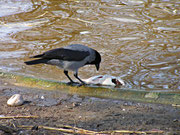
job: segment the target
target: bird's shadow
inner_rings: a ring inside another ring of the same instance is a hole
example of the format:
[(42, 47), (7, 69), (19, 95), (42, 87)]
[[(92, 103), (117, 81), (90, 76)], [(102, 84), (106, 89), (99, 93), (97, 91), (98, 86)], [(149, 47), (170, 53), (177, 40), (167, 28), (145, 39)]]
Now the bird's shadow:
[(88, 84), (83, 83), (85, 84), (77, 82), (76, 82), (69, 82), (65, 84), (68, 86), (75, 86), (76, 87), (87, 86)]

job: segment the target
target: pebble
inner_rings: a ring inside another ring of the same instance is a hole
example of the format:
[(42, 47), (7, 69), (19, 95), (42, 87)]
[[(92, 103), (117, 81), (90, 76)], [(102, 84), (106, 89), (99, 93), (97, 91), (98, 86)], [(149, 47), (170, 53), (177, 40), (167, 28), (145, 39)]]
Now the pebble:
[(5, 117), (5, 115), (0, 115), (0, 119), (2, 117)]
[(8, 99), (7, 104), (10, 106), (19, 106), (23, 104), (24, 103), (24, 99), (23, 99), (22, 95), (18, 94), (15, 94), (13, 95)]
[(73, 107), (81, 106), (80, 105), (82, 104), (75, 102), (72, 103)]

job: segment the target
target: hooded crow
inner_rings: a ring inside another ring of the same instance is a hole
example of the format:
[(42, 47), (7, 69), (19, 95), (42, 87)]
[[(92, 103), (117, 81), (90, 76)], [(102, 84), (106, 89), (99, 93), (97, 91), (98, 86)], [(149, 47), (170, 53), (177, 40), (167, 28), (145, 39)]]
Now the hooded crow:
[(30, 65), (41, 64), (45, 64), (54, 65), (64, 70), (64, 74), (67, 76), (70, 81), (69, 85), (70, 84), (74, 84), (75, 82), (69, 77), (68, 72), (68, 71), (72, 71), (74, 72), (74, 76), (83, 84), (85, 84), (78, 76), (78, 69), (86, 65), (90, 65), (94, 64), (95, 65), (97, 70), (99, 70), (101, 59), (101, 55), (95, 50), (86, 46), (79, 44), (73, 44), (65, 47), (53, 49), (48, 51), (41, 54), (30, 57), (31, 58), (38, 58), (38, 59), (30, 61), (26, 61), (25, 64)]

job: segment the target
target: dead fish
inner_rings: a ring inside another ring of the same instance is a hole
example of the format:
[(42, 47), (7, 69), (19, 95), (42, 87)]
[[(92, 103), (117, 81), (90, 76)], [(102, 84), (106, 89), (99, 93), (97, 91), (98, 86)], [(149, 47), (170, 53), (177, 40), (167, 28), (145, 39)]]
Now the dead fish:
[(125, 82), (119, 77), (112, 76), (108, 75), (97, 75), (99, 76), (94, 76), (87, 79), (84, 79), (82, 80), (88, 84), (105, 85), (114, 86), (124, 86), (125, 84)]

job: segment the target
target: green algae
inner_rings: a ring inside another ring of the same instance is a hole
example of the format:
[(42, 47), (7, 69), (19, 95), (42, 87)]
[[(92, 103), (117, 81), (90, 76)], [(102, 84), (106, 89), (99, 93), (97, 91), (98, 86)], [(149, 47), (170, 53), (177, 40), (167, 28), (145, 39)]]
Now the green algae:
[(84, 86), (80, 87), (74, 86), (69, 86), (62, 82), (60, 82), (49, 80), (40, 79), (32, 77), (21, 75), (10, 73), (6, 73), (0, 72), (0, 78), (5, 80), (14, 85), (41, 89), (46, 90), (58, 90), (63, 91), (67, 93), (74, 94), (78, 94), (83, 96), (87, 96), (103, 98), (119, 99), (126, 100), (144, 102), (154, 103), (171, 104), (180, 104), (180, 93), (160, 92), (144, 91), (140, 90), (136, 90), (122, 89), (112, 88), (93, 86)]
[(146, 98), (157, 99), (159, 97), (159, 93), (155, 92), (150, 92), (146, 94), (145, 97)]

